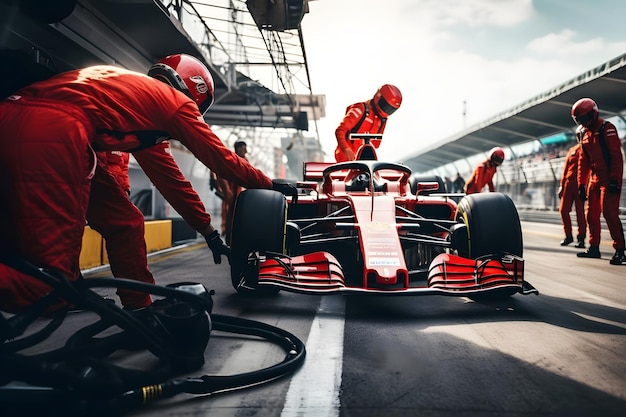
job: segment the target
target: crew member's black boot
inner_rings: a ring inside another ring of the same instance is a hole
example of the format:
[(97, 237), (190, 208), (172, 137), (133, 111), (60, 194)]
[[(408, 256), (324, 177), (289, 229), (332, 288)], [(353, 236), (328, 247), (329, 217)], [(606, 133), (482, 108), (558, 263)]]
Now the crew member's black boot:
[(610, 264), (615, 265), (620, 265), (624, 263), (626, 263), (626, 255), (624, 249), (618, 249), (613, 256), (610, 261)]
[(582, 238), (578, 238), (577, 240), (577, 244), (574, 246), (577, 248), (585, 248), (584, 237)]
[(562, 246), (566, 246), (572, 243), (573, 242), (573, 238), (570, 234), (569, 236), (566, 236), (565, 239), (560, 242), (561, 247)]
[(578, 253), (577, 256), (583, 258), (601, 258), (601, 254), (598, 246), (591, 246), (586, 250), (588, 251)]

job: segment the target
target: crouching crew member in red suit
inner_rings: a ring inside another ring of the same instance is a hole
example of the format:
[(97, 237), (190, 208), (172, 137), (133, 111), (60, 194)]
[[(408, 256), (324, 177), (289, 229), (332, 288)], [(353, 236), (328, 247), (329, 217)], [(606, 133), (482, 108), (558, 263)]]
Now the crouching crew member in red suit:
[(582, 98), (572, 105), (571, 115), (577, 125), (582, 126), (581, 149), (578, 165), (577, 181), (579, 185), (579, 194), (582, 200), (587, 200), (586, 218), (589, 230), (589, 248), (584, 252), (578, 253), (577, 257), (590, 258), (601, 258), (599, 247), (600, 243), (601, 225), (600, 215), (603, 214), (612, 239), (615, 253), (609, 262), (615, 266), (626, 262), (624, 233), (622, 224), (619, 217), (619, 205), (621, 192), (623, 172), (623, 159), (621, 145), (616, 128), (613, 124), (600, 117), (597, 104), (591, 98)]
[[(576, 248), (585, 248), (586, 225), (587, 226), (584, 209), (585, 203), (579, 196), (577, 179), (578, 169), (578, 161), (580, 153), (580, 143), (577, 143), (569, 149), (566, 158), (558, 192), (558, 196), (560, 199), (559, 211), (562, 221), (565, 237), (560, 243), (561, 246), (566, 246), (574, 241), (572, 223), (570, 213), (573, 205), (575, 210), (577, 225), (577, 241)], [(580, 129), (577, 129), (577, 138), (581, 134)]]
[[(52, 269), (73, 281), (80, 277), (79, 258), (89, 202), (92, 179), (98, 174), (96, 153), (115, 150), (132, 152), (152, 146), (170, 137), (179, 141), (210, 169), (219, 175), (248, 188), (271, 188), (296, 197), (298, 192), (293, 185), (274, 183), (270, 178), (226, 147), (205, 122), (202, 116), (213, 102), (213, 80), (208, 70), (199, 60), (187, 55), (174, 55), (165, 58), (153, 66), (146, 75), (112, 66), (95, 66), (63, 73), (20, 89), (0, 103), (0, 172), (5, 181), (0, 190), (0, 251), (26, 260), (38, 267)], [(39, 280), (0, 263), (0, 310), (14, 312), (32, 304), (50, 291), (50, 287)], [(219, 256), (229, 250), (213, 229), (206, 237), (210, 249)], [(139, 308), (150, 303), (149, 298), (121, 300), (125, 308)], [(101, 179), (107, 183), (115, 179), (110, 173)]]
[[(402, 100), (402, 95), (399, 89), (395, 85), (385, 84), (379, 88), (372, 99), (366, 102), (361, 102), (355, 103), (347, 107), (345, 115), (342, 121), (335, 132), (338, 145), (335, 151), (335, 158), (337, 162), (354, 161), (361, 143), (351, 143), (350, 136), (351, 133), (362, 133), (381, 134), (384, 132), (387, 119), (393, 113), (400, 107)], [(380, 141), (372, 141), (372, 145), (376, 148), (380, 145)]]
[(499, 147), (494, 147), (490, 152), (488, 158), (477, 166), (474, 171), (465, 184), (465, 193), (467, 194), (480, 193), (486, 185), (491, 193), (495, 191), (495, 187), (493, 183), (493, 178), (497, 170), (497, 167), (503, 163), (505, 157), (504, 150)]

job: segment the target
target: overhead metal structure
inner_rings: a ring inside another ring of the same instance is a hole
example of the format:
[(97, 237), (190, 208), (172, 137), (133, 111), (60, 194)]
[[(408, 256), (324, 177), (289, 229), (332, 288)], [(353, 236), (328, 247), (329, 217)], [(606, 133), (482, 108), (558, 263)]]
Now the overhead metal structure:
[(509, 110), (503, 112), (492, 118), (407, 157), (403, 162), (417, 173), (426, 172), (489, 150), (494, 146), (509, 147), (567, 132), (575, 132), (575, 126), (570, 115), (571, 105), (584, 96), (592, 98), (598, 103), (601, 117), (605, 118), (617, 116), (623, 117), (626, 112), (626, 53), (588, 71)]
[[(207, 122), (215, 126), (260, 127), (309, 130), (309, 124), (324, 116), (324, 97), (312, 93), (300, 22), (307, 10), (308, 0), (207, 0), (203, 1), (171, 0), (0, 0), (0, 48), (32, 50), (40, 61), (45, 60), (60, 71), (101, 63), (114, 64), (142, 72), (159, 59), (172, 53), (186, 53), (196, 56), (205, 62), (214, 76), (216, 97), (215, 105), (206, 115)], [(58, 20), (43, 18), (34, 10), (67, 8), (72, 3), (71, 13)]]

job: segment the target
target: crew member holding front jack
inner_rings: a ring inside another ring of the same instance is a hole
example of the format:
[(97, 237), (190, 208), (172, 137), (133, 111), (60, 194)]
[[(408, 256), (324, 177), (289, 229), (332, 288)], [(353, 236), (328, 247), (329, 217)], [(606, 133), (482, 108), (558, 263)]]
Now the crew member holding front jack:
[[(0, 170), (5, 182), (0, 192), (0, 252), (24, 259), (39, 267), (53, 270), (73, 281), (80, 277), (79, 258), (89, 199), (91, 182), (97, 172), (96, 151), (137, 151), (171, 138), (178, 140), (212, 171), (247, 188), (271, 188), (297, 198), (297, 191), (293, 185), (277, 183), (227, 148), (204, 121), (203, 115), (213, 102), (213, 80), (209, 71), (199, 60), (187, 55), (172, 55), (155, 64), (146, 75), (112, 66), (95, 66), (63, 73), (20, 89), (0, 103)], [(50, 291), (49, 285), (0, 263), (0, 310), (13, 312), (32, 304)], [(210, 249), (226, 247), (214, 229), (207, 237)], [(141, 308), (142, 300), (121, 300), (125, 308)], [(149, 305), (149, 297), (142, 302)]]
[[(350, 136), (351, 133), (361, 133), (382, 134), (385, 129), (387, 118), (392, 114), (400, 107), (402, 100), (402, 95), (400, 91), (396, 86), (389, 84), (385, 84), (378, 89), (373, 98), (366, 102), (361, 102), (355, 103), (347, 107), (345, 116), (335, 132), (338, 145), (335, 151), (335, 158), (337, 162), (354, 161), (360, 144), (352, 143)], [(381, 142), (377, 140), (370, 143), (377, 149)]]

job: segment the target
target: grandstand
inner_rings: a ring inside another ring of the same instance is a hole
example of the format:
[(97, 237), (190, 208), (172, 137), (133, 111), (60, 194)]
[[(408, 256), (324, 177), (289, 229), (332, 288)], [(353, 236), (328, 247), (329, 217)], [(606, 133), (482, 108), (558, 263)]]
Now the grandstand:
[[(418, 174), (455, 177), (458, 171), (465, 179), (470, 175), (476, 164), (485, 159), (489, 150), (495, 146), (504, 147), (507, 159), (494, 178), (497, 190), (509, 194), (518, 206), (549, 210), (556, 210), (558, 206), (557, 190), (564, 163), (564, 153), (574, 142), (575, 126), (570, 116), (571, 105), (581, 97), (592, 97), (598, 104), (601, 117), (611, 121), (617, 126), (620, 137), (626, 137), (626, 54), (623, 54), (521, 104), (407, 157), (403, 162)], [(621, 203), (622, 212), (626, 211), (626, 193), (623, 188)]]

